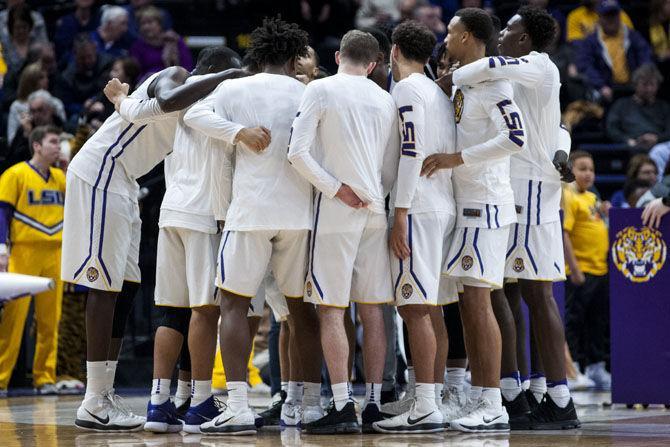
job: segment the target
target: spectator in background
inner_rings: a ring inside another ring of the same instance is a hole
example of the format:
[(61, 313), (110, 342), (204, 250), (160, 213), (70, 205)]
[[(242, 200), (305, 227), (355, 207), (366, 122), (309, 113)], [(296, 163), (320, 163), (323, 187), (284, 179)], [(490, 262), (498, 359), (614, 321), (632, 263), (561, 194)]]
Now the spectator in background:
[[(153, 6), (153, 0), (130, 0), (130, 4), (125, 6), (125, 8), (128, 13), (128, 31), (132, 40), (136, 40), (139, 36), (140, 32), (139, 18), (138, 15), (140, 11), (149, 6)], [(158, 8), (161, 14), (161, 25), (164, 30), (171, 30), (173, 27), (173, 20), (169, 12), (163, 8)]]
[[(108, 79), (108, 72), (114, 60), (107, 54), (97, 52), (96, 44), (88, 34), (81, 34), (75, 38), (73, 46), (74, 57), (57, 81), (54, 91), (55, 95), (62, 99), (68, 116), (76, 118), (80, 113), (83, 103), (88, 99), (97, 95), (104, 87)], [(74, 123), (70, 123), (69, 129), (74, 128)]]
[(670, 144), (667, 143), (670, 138), (670, 103), (657, 98), (657, 94), (659, 86), (663, 80), (661, 73), (653, 64), (645, 64), (633, 73), (634, 95), (617, 100), (612, 106), (607, 117), (606, 125), (609, 138), (616, 142), (625, 143), (629, 146), (651, 151), (650, 155), (658, 165), (658, 168), (662, 173), (670, 155)]
[(7, 112), (12, 102), (16, 99), (16, 95), (21, 73), (23, 72), (24, 68), (33, 63), (39, 63), (47, 74), (51, 87), (55, 84), (58, 73), (55, 54), (53, 45), (49, 42), (35, 42), (30, 47), (24, 63), (19, 67), (8, 71), (4, 79), (2, 90), (3, 111)]
[(377, 27), (383, 29), (389, 28), (400, 20), (400, 7), (404, 0), (362, 0), (361, 5), (356, 14), (355, 23), (357, 28)]
[[(34, 63), (27, 66), (23, 71), (20, 78), (16, 98), (12, 103), (9, 110), (7, 125), (7, 144), (11, 144), (17, 132), (21, 127), (21, 121), (25, 115), (29, 112), (28, 97), (34, 92), (38, 90), (49, 90), (49, 79), (46, 72), (39, 63)], [(64, 122), (66, 117), (62, 101), (53, 97), (56, 115)]]
[(599, 19), (595, 31), (578, 44), (576, 55), (576, 65), (590, 87), (598, 91), (602, 99), (606, 102), (610, 102), (614, 97), (614, 88), (618, 91), (626, 89), (630, 81), (631, 73), (642, 65), (651, 61), (651, 50), (649, 45), (639, 33), (630, 28), (621, 21), (621, 10), (617, 0), (604, 0), (598, 8)]
[[(648, 190), (657, 183), (659, 172), (655, 162), (646, 154), (635, 154), (629, 161), (626, 173), (626, 183), (636, 182), (645, 184)], [(614, 192), (611, 198), (611, 203), (613, 207), (629, 208), (626, 193), (625, 189)]]
[(127, 56), (132, 40), (128, 34), (128, 12), (123, 8), (119, 6), (105, 6), (102, 10), (100, 21), (100, 26), (94, 31), (89, 34), (96, 46), (99, 53), (104, 53), (114, 58)]
[(130, 55), (140, 63), (140, 83), (152, 74), (171, 66), (182, 66), (190, 72), (193, 68), (193, 60), (190, 51), (180, 36), (172, 30), (165, 31), (162, 27), (162, 14), (158, 9), (152, 6), (148, 6), (139, 11), (138, 16), (140, 35), (130, 49)]
[[(610, 1), (588, 0), (582, 0), (582, 5), (569, 13), (567, 19), (567, 30), (566, 41), (571, 42), (582, 40), (594, 32), (599, 20), (599, 15), (597, 11), (597, 7), (604, 4), (611, 3)], [(620, 21), (630, 29), (634, 29), (633, 23), (625, 11), (621, 10), (619, 12)]]
[(411, 18), (427, 26), (435, 35), (438, 42), (443, 41), (446, 35), (446, 24), (442, 20), (442, 9), (438, 6), (428, 4), (417, 6), (414, 10)]
[(649, 37), (656, 59), (660, 62), (664, 62), (670, 60), (670, 0), (652, 0), (650, 4), (649, 29)]
[[(6, 0), (6, 9), (0, 12), (0, 41), (4, 42), (10, 40), (10, 27), (8, 23), (9, 11), (12, 7), (24, 6), (28, 7), (25, 0)], [(30, 11), (30, 14), (33, 24), (30, 34), (31, 40), (34, 41), (44, 42), (48, 41), (46, 26), (42, 14), (36, 11)]]
[(90, 33), (95, 31), (99, 25), (100, 21), (100, 17), (99, 12), (95, 6), (95, 0), (75, 0), (75, 11), (60, 18), (57, 23), (55, 32), (54, 41), (59, 62), (63, 62), (67, 63), (67, 59), (70, 55), (72, 45), (76, 36), (81, 33)]
[(644, 207), (644, 205), (655, 198), (651, 192), (651, 187), (647, 182), (639, 180), (629, 180), (624, 185), (622, 192), (625, 201), (621, 207), (624, 208), (639, 208)]
[(1, 39), (0, 43), (2, 44), (3, 56), (9, 70), (16, 70), (23, 65), (29, 50), (31, 44), (37, 40), (32, 34), (34, 26), (34, 22), (31, 11), (27, 5), (18, 5), (9, 9), (7, 16), (7, 22), (8, 34)]
[(589, 190), (594, 184), (595, 176), (593, 159), (589, 153), (582, 151), (575, 151), (570, 156), (576, 181), (563, 189), (563, 213), (564, 247), (569, 279), (566, 283), (566, 311), (565, 315), (566, 337), (573, 359), (586, 368), (586, 374), (600, 389), (609, 389), (611, 385), (611, 377), (604, 366), (609, 356), (609, 300), (608, 267), (607, 261), (609, 248), (608, 231), (605, 221), (608, 214), (608, 202), (601, 203), (595, 194)]

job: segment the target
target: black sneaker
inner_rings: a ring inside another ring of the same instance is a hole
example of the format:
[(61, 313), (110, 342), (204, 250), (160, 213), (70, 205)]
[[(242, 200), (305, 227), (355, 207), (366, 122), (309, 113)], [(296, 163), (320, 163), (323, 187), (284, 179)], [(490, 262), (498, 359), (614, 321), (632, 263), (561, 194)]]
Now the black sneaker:
[(535, 411), (538, 407), (540, 403), (541, 402), (538, 402), (533, 392), (529, 389), (524, 391), (525, 395), (526, 395), (526, 399), (530, 409), (531, 413)]
[(362, 412), (362, 433), (376, 433), (372, 425), (375, 421), (376, 422), (383, 420), (384, 418), (379, 408), (376, 404), (368, 404)]
[(183, 404), (176, 408), (176, 411), (179, 419), (183, 421), (187, 412), (189, 410), (191, 402), (191, 398), (189, 397)]
[(531, 412), (525, 393), (521, 392), (514, 400), (510, 401), (506, 400), (504, 395), (502, 399), (503, 404), (509, 416), (509, 424), (511, 430), (530, 430), (530, 421), (529, 416)]
[(572, 397), (565, 408), (561, 408), (557, 406), (549, 394), (545, 394), (543, 400), (535, 411), (530, 414), (530, 428), (534, 430), (549, 430), (572, 429), (579, 428), (581, 424), (577, 416)]
[(395, 386), (393, 389), (384, 391), (381, 392), (380, 401), (382, 405), (390, 402), (394, 402), (398, 400), (398, 394), (395, 388)]
[(282, 390), (280, 393), (280, 399), (274, 402), (271, 407), (258, 414), (262, 418), (264, 426), (279, 426), (282, 407), (285, 401), (287, 396), (286, 392)]
[(337, 434), (360, 433), (361, 429), (356, 414), (354, 402), (350, 401), (339, 412), (334, 405), (328, 409), (327, 414), (320, 419), (310, 423), (304, 424), (302, 428), (305, 433), (310, 434)]

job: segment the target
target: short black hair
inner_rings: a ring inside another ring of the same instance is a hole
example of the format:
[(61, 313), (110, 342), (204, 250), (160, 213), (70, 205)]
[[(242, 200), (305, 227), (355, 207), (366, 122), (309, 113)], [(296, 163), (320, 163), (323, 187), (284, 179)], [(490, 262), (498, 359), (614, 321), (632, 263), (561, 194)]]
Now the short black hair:
[(41, 144), (45, 137), (49, 134), (55, 134), (60, 136), (62, 130), (58, 127), (53, 125), (45, 125), (36, 127), (30, 132), (29, 137), (29, 149), (31, 154), (34, 152), (33, 144), (37, 143)]
[(367, 32), (359, 30), (349, 30), (342, 38), (340, 44), (340, 50), (341, 57), (345, 58), (357, 64), (366, 65), (377, 60), (378, 54), (380, 50), (378, 43), (374, 36)]
[(379, 51), (383, 53), (384, 57), (384, 61), (388, 63), (390, 59), (391, 43), (389, 39), (387, 34), (381, 29), (376, 27), (363, 27), (358, 30), (371, 34), (377, 41), (379, 46)]
[(489, 42), (494, 31), (492, 19), (488, 13), (482, 9), (478, 8), (462, 8), (455, 13), (455, 16), (458, 16), (468, 31), (477, 39), (486, 44)]
[(196, 70), (204, 73), (207, 67), (213, 66), (223, 68), (221, 69), (235, 68), (239, 68), (241, 58), (235, 51), (223, 45), (216, 46), (208, 46), (199, 52), (196, 65)]
[(289, 61), (290, 59), (306, 55), (308, 43), (308, 34), (295, 23), (288, 23), (278, 18), (265, 18), (262, 25), (253, 30), (251, 34), (251, 40), (248, 52), (251, 58), (260, 66), (264, 66), (269, 64), (276, 65), (282, 65)]
[(436, 43), (436, 37), (425, 25), (415, 21), (409, 20), (398, 25), (393, 31), (391, 40), (393, 44), (397, 45), (404, 57), (413, 61), (425, 64), (432, 54)]
[(490, 15), (493, 26), (493, 31), (490, 38), (487, 43), (485, 56), (499, 56), (498, 43), (499, 37), (502, 25), (502, 23), (499, 17), (495, 15)]
[(32, 17), (31, 10), (27, 4), (21, 4), (11, 7), (8, 12), (7, 25), (9, 34), (13, 36), (13, 29), (14, 25), (17, 21), (21, 21), (27, 23), (30, 27), (31, 31), (34, 26), (34, 21)]
[(545, 10), (536, 7), (524, 6), (519, 9), (517, 13), (521, 16), (526, 33), (530, 36), (532, 43), (533, 50), (543, 52), (553, 41), (557, 32), (557, 24), (554, 18)]

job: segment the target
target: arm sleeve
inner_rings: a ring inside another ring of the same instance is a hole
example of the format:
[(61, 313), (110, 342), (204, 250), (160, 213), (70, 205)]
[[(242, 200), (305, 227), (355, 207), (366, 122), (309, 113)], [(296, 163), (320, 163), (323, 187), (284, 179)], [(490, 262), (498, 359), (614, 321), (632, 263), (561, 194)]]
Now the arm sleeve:
[(400, 146), (400, 157), (397, 172), (397, 185), (395, 206), (399, 208), (410, 208), (413, 200), (418, 182), (423, 161), (425, 157), (425, 112), (422, 102), (416, 92), (407, 88), (402, 84), (397, 84), (394, 94), (398, 108), (398, 121), (401, 139)]
[(546, 73), (546, 61), (544, 57), (540, 55), (527, 55), (520, 58), (515, 58), (500, 56), (490, 57), (484, 58), (464, 66), (456, 70), (453, 74), (453, 83), (458, 86), (467, 85), (473, 85), (482, 82), (492, 80), (508, 80), (512, 82), (521, 84), (527, 87), (537, 86), (543, 79)]
[(156, 98), (146, 99), (140, 99), (128, 97), (121, 102), (119, 109), (119, 113), (124, 120), (137, 124), (146, 124), (167, 118), (172, 115), (167, 114), (162, 111)]
[(234, 144), (237, 135), (245, 126), (224, 119), (215, 109), (218, 98), (225, 96), (225, 92), (221, 86), (211, 94), (195, 104), (187, 111), (183, 118), (185, 124), (211, 138), (223, 141), (230, 144)]
[(487, 112), (497, 131), (497, 136), (485, 142), (462, 150), (461, 155), (466, 166), (512, 155), (522, 150), (525, 142), (525, 137), (521, 112), (513, 99), (511, 84), (500, 82), (480, 94), (483, 107)]
[(314, 84), (308, 85), (303, 95), (300, 107), (292, 126), (288, 152), (288, 159), (295, 169), (308, 181), (329, 198), (333, 198), (337, 193), (342, 183), (319, 165), (310, 153), (316, 142), (317, 131), (322, 113), (322, 109), (318, 89)]

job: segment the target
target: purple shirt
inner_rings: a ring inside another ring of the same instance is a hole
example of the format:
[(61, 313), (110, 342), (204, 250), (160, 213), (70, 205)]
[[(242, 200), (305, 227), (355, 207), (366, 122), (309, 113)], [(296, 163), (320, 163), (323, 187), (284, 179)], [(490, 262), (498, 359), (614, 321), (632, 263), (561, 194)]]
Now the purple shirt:
[[(130, 55), (136, 59), (140, 65), (140, 75), (138, 80), (138, 84), (152, 74), (167, 68), (162, 58), (163, 46), (158, 47), (149, 44), (140, 38), (130, 47)], [(194, 68), (192, 56), (189, 49), (184, 43), (183, 39), (179, 38), (178, 44), (179, 61), (179, 65), (190, 71)]]

